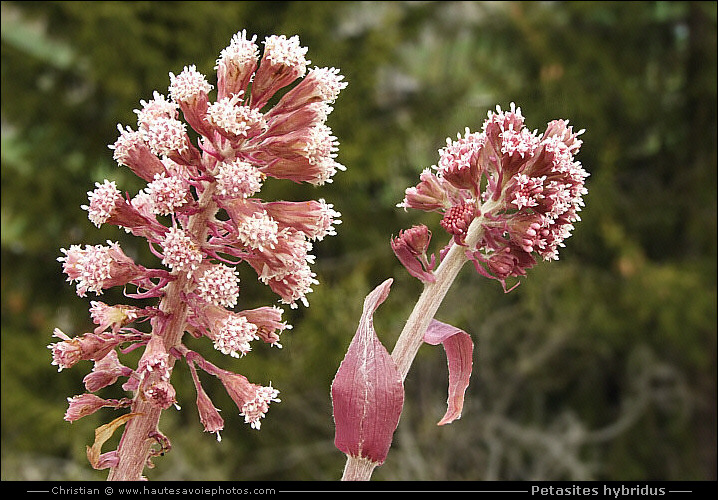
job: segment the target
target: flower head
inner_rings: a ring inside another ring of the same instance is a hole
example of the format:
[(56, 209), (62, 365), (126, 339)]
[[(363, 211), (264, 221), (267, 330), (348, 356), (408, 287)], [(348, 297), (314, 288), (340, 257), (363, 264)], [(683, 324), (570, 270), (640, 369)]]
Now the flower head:
[(133, 372), (133, 370), (121, 364), (118, 357), (117, 353), (113, 348), (109, 353), (99, 360), (95, 361), (94, 366), (91, 373), (85, 376), (83, 380), (86, 389), (90, 392), (94, 392), (102, 388), (115, 383), (120, 376), (129, 377)]
[(238, 271), (223, 264), (215, 264), (207, 267), (197, 281), (196, 293), (203, 300), (219, 306), (232, 307), (236, 305), (239, 294), (239, 284)]
[(189, 141), (186, 134), (186, 125), (177, 119), (161, 116), (147, 123), (143, 137), (152, 152), (156, 155), (161, 156), (163, 155), (168, 156), (176, 152), (180, 153), (188, 149), (189, 145)]
[(160, 174), (156, 174), (153, 181), (147, 184), (146, 192), (152, 204), (151, 206), (154, 213), (162, 215), (169, 215), (187, 204), (190, 196), (188, 181), (179, 176)]
[(103, 184), (95, 183), (97, 189), (88, 193), (89, 197), (89, 205), (82, 205), (81, 208), (88, 211), (89, 218), (98, 228), (109, 219), (115, 209), (116, 204), (122, 201), (122, 196), (119, 190), (117, 189), (114, 181), (105, 180)]
[(268, 127), (262, 113), (256, 109), (245, 105), (237, 104), (240, 95), (236, 95), (230, 98), (228, 97), (210, 105), (207, 111), (207, 121), (211, 124), (216, 127), (217, 131), (229, 139), (245, 139), (257, 136)]
[(139, 310), (131, 306), (120, 305), (114, 306), (110, 306), (100, 301), (91, 301), (90, 314), (94, 323), (98, 325), (94, 333), (99, 333), (111, 326), (114, 333), (118, 332), (121, 327), (138, 319), (139, 315)]
[(250, 248), (262, 251), (266, 249), (274, 249), (278, 241), (279, 226), (275, 220), (265, 212), (257, 212), (246, 218), (237, 226), (237, 232), (238, 240), (244, 245)]
[(406, 190), (405, 198), (399, 206), (443, 213), (440, 226), (452, 236), (455, 243), (467, 246), (467, 253), (480, 273), (505, 283), (506, 277), (522, 275), (536, 263), (535, 255), (545, 260), (558, 260), (558, 249), (570, 235), (583, 204), (583, 195), (587, 192), (584, 184), (588, 174), (574, 158), (582, 142), (577, 138), (584, 131), (574, 132), (565, 120), (550, 121), (543, 135), (526, 129), (521, 109), (512, 104), (509, 110), (503, 111), (497, 106), (496, 112), (489, 112), (480, 132), (467, 131), (455, 140), (447, 139), (447, 145), (439, 151), (439, 162), (433, 169), (422, 172), (419, 185)]
[(107, 400), (99, 397), (93, 394), (86, 393), (68, 399), (68, 408), (65, 414), (64, 420), (71, 422), (93, 413), (103, 407), (123, 408), (129, 405), (130, 401), (126, 399), (117, 400), (113, 399)]
[(262, 386), (250, 383), (244, 376), (228, 372), (222, 372), (219, 377), (227, 392), (240, 410), (240, 415), (245, 417), (245, 423), (249, 423), (252, 428), (259, 430), (261, 426), (261, 420), (266, 414), (269, 408), (270, 402), (278, 402), (282, 401), (278, 397), (279, 391), (270, 386)]
[(218, 441), (222, 441), (219, 433), (224, 427), (224, 421), (219, 414), (219, 410), (214, 405), (202, 386), (199, 379), (194, 363), (189, 363), (190, 370), (197, 393), (196, 404), (202, 425), (203, 425), (205, 432), (215, 433)]
[(170, 96), (175, 103), (191, 103), (199, 99), (202, 95), (206, 96), (212, 89), (212, 85), (207, 82), (206, 77), (197, 71), (195, 65), (188, 66), (190, 67), (185, 66), (182, 72), (176, 76), (170, 72), (170, 77), (171, 83), (169, 89)]
[(198, 268), (203, 259), (202, 254), (198, 246), (184, 230), (172, 226), (167, 232), (162, 243), (164, 251), (163, 264), (169, 266), (173, 271), (186, 272), (189, 276), (194, 270)]
[(95, 361), (103, 358), (113, 349), (118, 345), (120, 341), (116, 336), (103, 333), (99, 334), (91, 333), (87, 333), (83, 335), (71, 338), (59, 329), (55, 328), (53, 335), (63, 341), (46, 346), (52, 351), (53, 359), (52, 364), (58, 366), (58, 371), (72, 366), (81, 360), (91, 360)]
[(77, 245), (73, 245), (68, 249), (60, 249), (66, 256), (56, 259), (63, 263), (63, 271), (67, 274), (69, 282), (77, 281), (77, 294), (83, 298), (89, 290), (99, 295), (103, 293), (103, 289), (126, 284), (145, 275), (144, 268), (135, 264), (121, 249), (118, 243), (109, 241), (109, 246), (97, 245), (86, 245), (84, 249)]
[(272, 346), (282, 347), (279, 342), (281, 333), (286, 329), (292, 329), (291, 325), (281, 321), (283, 310), (275, 306), (270, 307), (262, 307), (250, 310), (245, 310), (237, 314), (244, 317), (251, 323), (257, 326), (256, 336)]
[(266, 103), (270, 96), (279, 90), (305, 75), (307, 66), (311, 62), (305, 59), (307, 48), (301, 47), (298, 35), (288, 38), (283, 35), (272, 35), (265, 38), (264, 43), (264, 53), (253, 81), (251, 93), (254, 106), (261, 107)]
[(178, 115), (176, 103), (166, 99), (164, 95), (160, 95), (156, 90), (153, 94), (153, 98), (149, 101), (140, 100), (140, 104), (142, 105), (142, 109), (138, 110), (134, 110), (138, 117), (137, 121), (140, 131), (146, 132), (154, 121), (158, 119), (176, 119)]
[(340, 213), (334, 210), (333, 205), (327, 203), (322, 198), (317, 201), (312, 200), (304, 202), (270, 202), (262, 205), (272, 219), (278, 223), (279, 227), (290, 227), (302, 232), (309, 240), (321, 240), (328, 235), (336, 235), (335, 225), (341, 224)]
[(259, 58), (259, 48), (256, 43), (256, 34), (251, 39), (247, 38), (246, 29), (233, 35), (230, 45), (222, 50), (216, 66), (218, 82), (218, 99), (237, 94), (244, 93), (256, 69)]
[(134, 131), (129, 127), (123, 128), (118, 124), (118, 128), (120, 135), (114, 144), (108, 146), (113, 152), (113, 158), (120, 165), (127, 166), (137, 175), (146, 180), (152, 180), (156, 174), (164, 173), (165, 169), (161, 161), (150, 149), (148, 145), (145, 141), (143, 135), (140, 131)]
[(247, 162), (239, 159), (235, 159), (229, 162), (223, 162), (218, 165), (218, 172), (216, 176), (218, 195), (224, 197), (237, 197), (246, 198), (252, 196), (261, 190), (264, 176), (258, 168)]
[(245, 423), (249, 423), (252, 428), (259, 430), (261, 426), (261, 420), (266, 414), (269, 408), (270, 402), (278, 402), (282, 401), (278, 397), (279, 391), (270, 386), (258, 386), (254, 394), (254, 397), (243, 404), (241, 408), (240, 415), (245, 417)]
[(213, 340), (215, 349), (221, 352), (238, 358), (248, 353), (251, 349), (250, 342), (257, 339), (257, 327), (248, 321), (245, 317), (237, 315), (227, 315), (222, 323), (216, 326), (211, 332), (210, 336)]

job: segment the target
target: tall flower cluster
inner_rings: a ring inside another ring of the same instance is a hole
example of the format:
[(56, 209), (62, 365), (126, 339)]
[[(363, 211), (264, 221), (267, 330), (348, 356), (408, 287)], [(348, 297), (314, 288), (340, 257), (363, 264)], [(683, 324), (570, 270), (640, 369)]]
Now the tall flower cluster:
[[(246, 356), (255, 341), (281, 347), (280, 334), (291, 326), (282, 320), (283, 310), (275, 305), (236, 312), (240, 290), (239, 263), (248, 263), (248, 270), (278, 295), (280, 302), (293, 308), (307, 303), (306, 296), (317, 282), (313, 269), (312, 243), (334, 233), (340, 214), (323, 200), (265, 202), (258, 196), (268, 177), (322, 186), (344, 167), (335, 160), (338, 143), (326, 121), (335, 99), (346, 84), (336, 68), (311, 68), (297, 36), (267, 36), (262, 53), (256, 39), (241, 31), (235, 35), (216, 61), (216, 97), (209, 98), (215, 87), (193, 66), (186, 67), (177, 75), (171, 73), (167, 97), (155, 91), (152, 100), (140, 100), (136, 128), (118, 126), (120, 137), (110, 147), (118, 164), (129, 168), (148, 184), (133, 197), (120, 191), (113, 180), (97, 184), (83, 208), (97, 227), (110, 223), (146, 240), (163, 267), (155, 270), (136, 264), (114, 241), (104, 245), (74, 245), (62, 251), (62, 268), (82, 298), (89, 292), (100, 295), (110, 287), (124, 287), (127, 297), (158, 300), (155, 306), (110, 305), (94, 300), (90, 311), (97, 328), (92, 332), (72, 338), (56, 329), (60, 341), (50, 346), (54, 363), (61, 371), (84, 359), (94, 362), (93, 372), (84, 379), (88, 393), (71, 399), (65, 419), (71, 421), (104, 407), (129, 407), (139, 415), (149, 408), (166, 409), (177, 402), (170, 378), (175, 359), (187, 361), (196, 384), (198, 413), (206, 431), (218, 433), (225, 424), (200, 384), (196, 367), (219, 378), (251, 427), (258, 429), (270, 402), (278, 401), (276, 389), (252, 384), (244, 377), (216, 367), (182, 344), (183, 333), (210, 339), (215, 349), (234, 357)], [(106, 400), (90, 394), (120, 380), (123, 388), (134, 393), (133, 399)], [(136, 370), (123, 365), (118, 355), (142, 346), (145, 350)], [(104, 454), (95, 466), (116, 468), (122, 460), (122, 440), (120, 450)], [(141, 321), (151, 324), (150, 333), (141, 330)], [(125, 428), (135, 425), (138, 415)]]
[(497, 280), (507, 292), (506, 278), (523, 276), (539, 259), (556, 260), (565, 239), (569, 237), (583, 205), (587, 173), (575, 158), (582, 142), (566, 120), (552, 120), (542, 134), (526, 129), (520, 109), (512, 103), (508, 111), (489, 112), (481, 132), (466, 131), (440, 149), (438, 164), (422, 171), (418, 185), (406, 189), (404, 199), (397, 207), (441, 213), (440, 227), (451, 237), (438, 256), (427, 254), (432, 234), (424, 224), (401, 231), (391, 242), (392, 250), (410, 274), (423, 282), (424, 287), (389, 356), (373, 330), (372, 314), (389, 293), (390, 279), (380, 285), (367, 297), (359, 328), (335, 377), (332, 387), (336, 447), (348, 456), (342, 480), (369, 480), (374, 468), (385, 461), (403, 406), (403, 383), (421, 344), (444, 345), (449, 371), (447, 411), (437, 425), (444, 425), (460, 418), (472, 369), (474, 343), (467, 332), (436, 320), (434, 316), (462, 267), (470, 260), (481, 275)]
[[(509, 111), (503, 111), (497, 105), (496, 112), (489, 112), (481, 132), (466, 131), (455, 140), (447, 139), (446, 146), (439, 150), (439, 163), (421, 172), (419, 185), (408, 188), (399, 207), (442, 213), (440, 225), (452, 238), (451, 244), (464, 245), (468, 257), (480, 274), (498, 280), (505, 286), (507, 278), (521, 276), (539, 260), (557, 260), (559, 249), (570, 235), (579, 216), (586, 190), (584, 182), (589, 175), (574, 158), (582, 143), (578, 137), (583, 131), (574, 132), (567, 120), (551, 121), (542, 134), (527, 129), (520, 109), (512, 103)], [(392, 240), (392, 246), (397, 256), (412, 274), (425, 281), (433, 281), (433, 259), (430, 263), (425, 254), (431, 235), (426, 226), (415, 226)]]

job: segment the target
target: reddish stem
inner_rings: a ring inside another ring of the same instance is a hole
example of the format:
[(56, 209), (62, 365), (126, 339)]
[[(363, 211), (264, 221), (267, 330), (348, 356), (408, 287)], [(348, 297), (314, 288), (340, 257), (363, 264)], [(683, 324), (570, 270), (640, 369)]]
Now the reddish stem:
[[(162, 410), (142, 399), (139, 390), (134, 397), (131, 411), (139, 414), (127, 423), (118, 448), (118, 464), (109, 472), (108, 481), (131, 481), (140, 480), (149, 458), (152, 444), (156, 441), (151, 437), (157, 432)], [(168, 284), (164, 297), (160, 301), (159, 310), (169, 315), (169, 320), (162, 332), (164, 344), (168, 352), (174, 347), (180, 345), (186, 327), (187, 305), (181, 297), (190, 281), (186, 273), (178, 273), (177, 279)], [(199, 201), (200, 211), (189, 219), (188, 232), (193, 235), (196, 241), (203, 242), (207, 235), (207, 224), (217, 211), (217, 207), (212, 198), (215, 184), (210, 184), (205, 187)], [(168, 368), (171, 373), (176, 357), (169, 355)]]

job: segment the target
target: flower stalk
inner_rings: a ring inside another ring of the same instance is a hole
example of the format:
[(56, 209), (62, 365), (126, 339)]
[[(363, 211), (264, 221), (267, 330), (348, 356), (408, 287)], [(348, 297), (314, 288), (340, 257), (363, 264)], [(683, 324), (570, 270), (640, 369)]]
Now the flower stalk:
[[(117, 450), (117, 465), (111, 469), (108, 477), (108, 481), (132, 481), (139, 480), (148, 462), (153, 441), (149, 436), (158, 429), (162, 408), (141, 399), (138, 393), (132, 404), (131, 411), (138, 415), (128, 421)], [(189, 278), (181, 274), (178, 279), (169, 284), (159, 306), (159, 310), (172, 317), (163, 330), (162, 340), (167, 351), (181, 344), (181, 340), (187, 327), (187, 305), (182, 299), (182, 292), (187, 287)], [(207, 221), (214, 216), (218, 207), (212, 200), (213, 186), (209, 185), (204, 191), (199, 201), (200, 212), (190, 217), (189, 228), (190, 233), (206, 237)], [(169, 355), (167, 368), (170, 376), (176, 359)], [(149, 355), (146, 349), (144, 356)]]
[[(424, 341), (424, 336), (431, 321), (434, 317), (459, 272), (469, 260), (466, 254), (466, 248), (460, 245), (452, 244), (434, 273), (435, 281), (424, 283), (424, 288), (406, 322), (391, 354), (395, 361), (404, 381), (419, 349)], [(467, 232), (467, 247), (481, 239), (483, 232), (483, 219), (479, 217), (473, 221)], [(496, 203), (488, 202), (486, 207), (481, 207), (488, 211)]]

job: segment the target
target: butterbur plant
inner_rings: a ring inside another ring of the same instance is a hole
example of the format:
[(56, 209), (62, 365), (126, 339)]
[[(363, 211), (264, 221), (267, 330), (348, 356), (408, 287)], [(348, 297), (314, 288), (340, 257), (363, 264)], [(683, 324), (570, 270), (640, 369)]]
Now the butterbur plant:
[(471, 374), (474, 345), (469, 334), (433, 318), (461, 268), (468, 262), (482, 276), (498, 281), (506, 293), (513, 290), (522, 276), (540, 260), (557, 260), (559, 250), (577, 222), (586, 192), (585, 181), (589, 175), (575, 159), (582, 143), (578, 137), (583, 131), (574, 132), (567, 120), (552, 120), (542, 134), (526, 128), (521, 110), (512, 103), (508, 111), (489, 112), (481, 132), (466, 131), (440, 149), (438, 164), (421, 172), (418, 185), (407, 189), (399, 208), (436, 212), (441, 215), (440, 225), (449, 237), (448, 243), (436, 254), (428, 255), (432, 234), (424, 224), (401, 231), (390, 243), (395, 255), (410, 274), (423, 282), (424, 287), (390, 355), (379, 341), (373, 327), (372, 316), (377, 307), (388, 296), (391, 280), (385, 281), (369, 295), (355, 336), (332, 384), (336, 447), (347, 455), (343, 480), (368, 480), (376, 466), (381, 465), (387, 456), (403, 407), (403, 382), (422, 343), (443, 344), (447, 356), (449, 376), (448, 409), (438, 425), (450, 423), (461, 416), (465, 391)]
[[(57, 328), (53, 334), (60, 340), (50, 346), (53, 362), (60, 371), (86, 359), (94, 364), (84, 381), (86, 393), (70, 398), (65, 419), (71, 422), (105, 407), (124, 411), (122, 415), (97, 429), (93, 445), (87, 447), (87, 456), (94, 469), (110, 469), (109, 480), (138, 480), (155, 457), (171, 449), (170, 439), (159, 430), (160, 414), (178, 403), (171, 377), (176, 361), (186, 362), (196, 389), (196, 406), (203, 429), (219, 437), (226, 423), (201, 383), (200, 375), (217, 377), (250, 428), (259, 429), (270, 404), (279, 400), (276, 388), (251, 382), (242, 375), (217, 366), (184, 345), (185, 335), (204, 339), (230, 359), (248, 355), (257, 341), (281, 348), (281, 333), (292, 327), (283, 320), (283, 309), (275, 305), (241, 310), (239, 281), (256, 278), (278, 295), (280, 303), (292, 308), (304, 304), (317, 281), (312, 269), (312, 243), (334, 233), (340, 214), (323, 200), (295, 201), (265, 201), (258, 197), (268, 177), (322, 186), (344, 167), (336, 161), (338, 143), (326, 123), (332, 104), (346, 84), (336, 68), (311, 68), (297, 37), (267, 36), (261, 57), (259, 44), (243, 30), (235, 35), (216, 61), (216, 90), (194, 66), (185, 67), (178, 75), (171, 73), (168, 97), (156, 92), (149, 101), (140, 100), (136, 128), (118, 126), (121, 135), (111, 147), (116, 163), (129, 168), (147, 184), (132, 198), (109, 180), (97, 184), (83, 208), (94, 225), (113, 224), (146, 241), (160, 268), (139, 265), (123, 251), (118, 242), (108, 241), (106, 245), (71, 245), (58, 260), (79, 296), (100, 295), (110, 287), (123, 287), (126, 298), (141, 300), (142, 305), (89, 302), (94, 331), (71, 337)], [(107, 400), (95, 393), (118, 382), (128, 397)], [(123, 432), (116, 450), (102, 452), (102, 445), (121, 427)], [(135, 369), (122, 363), (126, 354), (137, 349), (143, 350)]]

